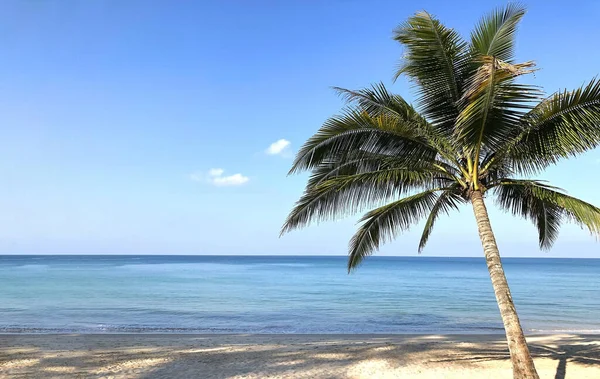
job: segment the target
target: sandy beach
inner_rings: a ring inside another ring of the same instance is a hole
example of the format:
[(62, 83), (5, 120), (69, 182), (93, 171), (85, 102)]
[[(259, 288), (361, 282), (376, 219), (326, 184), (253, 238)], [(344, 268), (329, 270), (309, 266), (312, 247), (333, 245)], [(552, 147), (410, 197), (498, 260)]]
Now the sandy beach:
[[(472, 335), (452, 336), (418, 335), (144, 335), (1, 335), (0, 340), (0, 378), (262, 378), (511, 378), (511, 370), (505, 343), (501, 335)], [(532, 336), (528, 338), (541, 378), (600, 378), (600, 335), (554, 335), (550, 336)]]

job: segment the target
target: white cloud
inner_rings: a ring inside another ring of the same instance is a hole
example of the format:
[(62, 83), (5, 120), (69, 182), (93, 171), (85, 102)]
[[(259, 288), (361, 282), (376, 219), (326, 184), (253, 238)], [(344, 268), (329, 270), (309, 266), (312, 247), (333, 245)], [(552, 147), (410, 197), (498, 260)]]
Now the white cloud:
[(193, 173), (189, 175), (190, 179), (197, 182), (207, 182), (216, 186), (238, 186), (247, 183), (249, 180), (249, 178), (239, 173), (227, 176), (223, 176), (225, 170), (220, 168), (211, 168), (207, 174), (199, 172)]
[(270, 155), (276, 155), (281, 154), (287, 151), (287, 150), (290, 145), (290, 141), (289, 141), (285, 139), (279, 139), (279, 140), (273, 143), (266, 149), (266, 153)]
[(223, 176), (214, 177), (211, 181), (214, 185), (219, 186), (236, 186), (241, 185), (249, 181), (249, 178), (239, 173), (232, 175), (223, 177)]

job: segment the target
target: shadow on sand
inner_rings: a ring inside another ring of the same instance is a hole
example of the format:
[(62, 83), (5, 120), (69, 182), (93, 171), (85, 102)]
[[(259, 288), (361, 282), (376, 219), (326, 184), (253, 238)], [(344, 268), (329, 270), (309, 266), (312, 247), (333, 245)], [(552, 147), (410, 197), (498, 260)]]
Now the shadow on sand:
[[(245, 335), (212, 336), (172, 335), (99, 335), (11, 336), (0, 336), (0, 377), (20, 378), (31, 377), (49, 378), (68, 377), (168, 378), (179, 377), (216, 378), (249, 377), (316, 377), (341, 378), (352, 376), (352, 369), (364, 364), (379, 365), (385, 370), (403, 369), (418, 364), (425, 369), (440, 367), (462, 368), (483, 367), (491, 362), (504, 362), (508, 368), (508, 354), (503, 336), (384, 336), (370, 335), (340, 336), (283, 335), (273, 336)], [(550, 358), (555, 379), (566, 379), (570, 364), (597, 367), (600, 375), (600, 336), (565, 335), (551, 337), (531, 336), (529, 344), (536, 361)]]
[[(530, 351), (535, 358), (548, 358), (558, 362), (554, 379), (565, 379), (567, 370), (567, 364), (570, 362), (578, 363), (584, 365), (600, 365), (600, 336), (587, 335), (569, 335), (557, 337), (552, 343), (529, 342)], [(451, 360), (455, 362), (459, 360), (466, 360), (470, 362), (476, 362), (496, 360), (508, 360), (509, 356), (508, 349), (504, 346), (477, 346), (477, 343), (474, 347), (467, 349), (459, 349), (458, 354), (462, 353), (467, 355), (463, 358), (457, 357), (446, 359), (446, 361)]]

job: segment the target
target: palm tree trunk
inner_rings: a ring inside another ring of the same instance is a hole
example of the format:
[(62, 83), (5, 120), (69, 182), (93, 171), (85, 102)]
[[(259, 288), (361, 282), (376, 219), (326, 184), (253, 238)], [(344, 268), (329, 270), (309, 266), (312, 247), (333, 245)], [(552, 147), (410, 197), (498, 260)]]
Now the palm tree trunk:
[(523, 333), (516, 310), (504, 272), (500, 258), (499, 252), (484, 202), (482, 193), (479, 191), (473, 191), (471, 195), (471, 199), (478, 228), (479, 234), (483, 247), (488, 269), (504, 326), (510, 354), (513, 370), (513, 377), (516, 379), (540, 379), (536, 370)]

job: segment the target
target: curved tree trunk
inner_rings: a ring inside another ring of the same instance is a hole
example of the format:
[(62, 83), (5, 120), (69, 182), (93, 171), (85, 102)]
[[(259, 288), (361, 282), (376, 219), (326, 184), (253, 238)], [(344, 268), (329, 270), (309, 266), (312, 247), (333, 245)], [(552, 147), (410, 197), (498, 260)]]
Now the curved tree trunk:
[(489, 219), (481, 191), (473, 191), (471, 197), (480, 238), (482, 243), (487, 264), (493, 287), (504, 326), (510, 354), (513, 371), (513, 377), (516, 379), (539, 379), (523, 333), (501, 262), (499, 252)]

